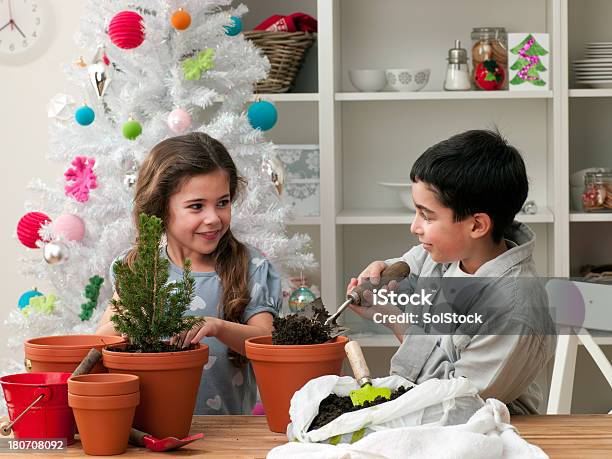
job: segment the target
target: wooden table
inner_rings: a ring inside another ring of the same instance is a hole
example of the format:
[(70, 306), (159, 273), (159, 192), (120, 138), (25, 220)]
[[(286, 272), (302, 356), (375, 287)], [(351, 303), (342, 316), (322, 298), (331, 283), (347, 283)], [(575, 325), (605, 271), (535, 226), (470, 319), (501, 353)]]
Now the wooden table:
[[(612, 415), (542, 415), (538, 416), (513, 416), (512, 423), (527, 441), (540, 447), (552, 458), (612, 458)], [(194, 416), (191, 433), (204, 432), (204, 439), (170, 453), (173, 456), (244, 459), (249, 458), (264, 458), (269, 450), (286, 442), (286, 435), (269, 432), (264, 416)], [(125, 454), (119, 457), (126, 458), (149, 456), (160, 458), (165, 456), (142, 449), (130, 446)], [(91, 457), (85, 455), (78, 440), (63, 453), (60, 457)], [(28, 454), (28, 458), (52, 456), (50, 454)], [(14, 453), (0, 453), (0, 456), (17, 457)]]

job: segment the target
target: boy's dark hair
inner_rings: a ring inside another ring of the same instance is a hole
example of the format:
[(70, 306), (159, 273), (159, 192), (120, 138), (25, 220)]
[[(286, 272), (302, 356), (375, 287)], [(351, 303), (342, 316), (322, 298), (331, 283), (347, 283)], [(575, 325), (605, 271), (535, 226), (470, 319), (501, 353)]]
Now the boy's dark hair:
[(504, 139), (499, 132), (488, 130), (470, 130), (451, 137), (427, 149), (415, 162), (409, 175), (413, 182), (421, 181), (431, 186), (441, 203), (452, 210), (456, 221), (460, 221), (468, 216), (479, 212), (488, 214), (493, 223), (492, 238), (497, 243), (501, 241), (505, 230), (509, 226), (527, 198), (528, 188), (528, 181), (524, 162), (519, 152)]

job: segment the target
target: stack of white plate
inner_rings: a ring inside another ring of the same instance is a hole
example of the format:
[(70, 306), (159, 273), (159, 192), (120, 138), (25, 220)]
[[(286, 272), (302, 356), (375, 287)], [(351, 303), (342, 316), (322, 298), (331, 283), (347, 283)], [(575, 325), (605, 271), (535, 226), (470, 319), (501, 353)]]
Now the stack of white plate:
[(587, 59), (574, 61), (574, 69), (577, 83), (597, 88), (612, 88), (612, 42), (593, 42), (587, 44), (585, 49)]

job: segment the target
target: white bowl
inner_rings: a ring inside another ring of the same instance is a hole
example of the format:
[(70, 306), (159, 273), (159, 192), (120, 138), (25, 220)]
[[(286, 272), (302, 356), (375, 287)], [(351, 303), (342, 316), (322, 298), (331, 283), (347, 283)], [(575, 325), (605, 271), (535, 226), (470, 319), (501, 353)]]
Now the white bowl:
[(400, 92), (408, 92), (419, 91), (427, 85), (430, 75), (430, 69), (386, 69), (386, 75), (387, 83), (392, 90)]
[(349, 71), (349, 78), (352, 84), (358, 91), (365, 92), (376, 92), (380, 91), (385, 87), (387, 82), (384, 70), (374, 69), (353, 69)]
[(380, 185), (393, 189), (398, 192), (399, 197), (403, 205), (410, 210), (414, 212), (416, 211), (413, 200), (411, 191), (412, 183), (405, 183), (383, 182), (376, 182)]

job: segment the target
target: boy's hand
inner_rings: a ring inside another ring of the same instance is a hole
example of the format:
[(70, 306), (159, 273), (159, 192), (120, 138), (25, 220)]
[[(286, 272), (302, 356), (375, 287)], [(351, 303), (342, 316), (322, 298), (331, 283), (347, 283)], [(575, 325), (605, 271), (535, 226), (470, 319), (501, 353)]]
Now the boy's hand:
[[(378, 286), (381, 278), (381, 273), (389, 266), (383, 261), (374, 261), (367, 266), (358, 277), (357, 285), (360, 285), (368, 281), (371, 285), (376, 286), (380, 289), (386, 288), (388, 290), (394, 290), (397, 286), (397, 281), (392, 280), (386, 285)], [(362, 293), (362, 306), (370, 306), (373, 302), (373, 294), (372, 290), (368, 289)], [(351, 283), (348, 284), (347, 291), (347, 295), (352, 290)]]
[(374, 261), (367, 266), (360, 274), (358, 277), (358, 285), (363, 283), (365, 279), (371, 283), (371, 284), (376, 285), (379, 283), (382, 271), (388, 266), (384, 261)]
[(205, 337), (212, 337), (217, 335), (220, 324), (220, 319), (213, 317), (205, 317), (203, 322), (186, 331), (171, 338), (170, 343), (171, 345), (175, 345), (180, 348), (187, 348), (192, 344), (197, 344)]
[[(372, 291), (366, 291), (362, 296), (367, 296), (369, 292), (370, 299), (366, 298), (366, 306), (360, 306), (350, 303), (349, 308), (362, 318), (369, 320), (373, 320), (374, 314), (379, 313), (385, 315), (398, 315), (402, 313), (396, 306), (389, 304), (385, 305), (367, 306), (372, 304), (371, 300), (372, 298)], [(352, 278), (347, 287), (347, 296), (358, 284), (358, 279)], [(388, 288), (391, 288), (392, 284), (395, 284), (395, 280), (389, 283)], [(390, 327), (386, 323), (385, 326)]]

